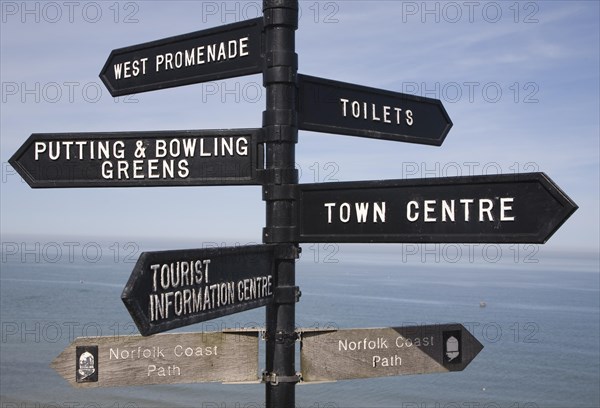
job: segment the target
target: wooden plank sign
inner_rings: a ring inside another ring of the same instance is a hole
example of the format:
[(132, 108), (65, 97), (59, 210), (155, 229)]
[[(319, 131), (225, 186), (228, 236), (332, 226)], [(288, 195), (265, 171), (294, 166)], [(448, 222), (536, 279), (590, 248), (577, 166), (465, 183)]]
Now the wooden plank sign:
[(483, 348), (483, 345), (460, 324), (367, 329), (354, 329), (323, 332), (315, 331), (302, 333), (301, 362), (303, 381), (308, 382), (331, 381), (364, 378), (461, 371), (468, 365)]
[(234, 332), (180, 333), (158, 335), (149, 337), (133, 336), (112, 336), (75, 339), (51, 364), (52, 368), (74, 387), (100, 387), (209, 382), (246, 382), (258, 380), (258, 333), (249, 331)]

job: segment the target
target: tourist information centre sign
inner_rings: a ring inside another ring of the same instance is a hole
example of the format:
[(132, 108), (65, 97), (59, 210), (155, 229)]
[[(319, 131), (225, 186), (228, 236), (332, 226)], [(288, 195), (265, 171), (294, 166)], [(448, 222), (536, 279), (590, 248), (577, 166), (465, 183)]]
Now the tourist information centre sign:
[(209, 130), (83, 133), (32, 134), (9, 162), (32, 188), (77, 187), (122, 187), (236, 185), (261, 184), (257, 176), (258, 169), (262, 167), (262, 151), (259, 146), (260, 129), (239, 129), (235, 130)]
[(112, 96), (119, 96), (246, 75), (261, 73), (263, 68), (262, 41), (263, 17), (241, 22), (163, 39), (156, 41), (113, 50), (102, 70), (100, 76)]
[(52, 367), (71, 385), (78, 388), (101, 387), (209, 382), (241, 382), (256, 381), (258, 376), (258, 333), (250, 331), (225, 332), (183, 333), (163, 334), (150, 337), (132, 336), (113, 336), (86, 338), (76, 338), (52, 363)]
[(142, 335), (149, 335), (251, 309), (269, 304), (273, 300), (274, 284), (275, 252), (279, 246), (275, 245), (257, 245), (251, 246), (148, 252), (142, 253), (122, 294), (122, 299)]

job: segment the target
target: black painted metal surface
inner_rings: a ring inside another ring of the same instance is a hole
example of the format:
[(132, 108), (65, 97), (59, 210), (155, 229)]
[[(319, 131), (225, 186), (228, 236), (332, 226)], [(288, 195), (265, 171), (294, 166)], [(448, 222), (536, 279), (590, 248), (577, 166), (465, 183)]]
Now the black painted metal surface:
[(185, 186), (224, 185), (261, 185), (256, 171), (263, 166), (262, 151), (259, 147), (260, 129), (239, 129), (235, 130), (209, 130), (85, 133), (33, 134), (12, 157), (9, 162), (32, 188)]
[(249, 20), (218, 27), (113, 50), (110, 54), (99, 76), (113, 97), (119, 96), (246, 75), (261, 73), (264, 57), (262, 53), (262, 18)]
[(440, 146), (453, 124), (440, 100), (367, 87), (336, 81), (303, 75), (298, 75), (299, 93), (299, 128), (305, 130), (388, 140)]
[(576, 204), (567, 196), (544, 173), (523, 173), (525, 174), (374, 181), (310, 184), (299, 185), (299, 198), (297, 212), (299, 225), (298, 236), (300, 242), (375, 243), (379, 242), (402, 243), (544, 243), (577, 208)]
[(256, 245), (250, 246), (147, 252), (141, 254), (124, 289), (121, 297), (140, 332), (144, 336), (161, 332), (267, 305), (273, 300), (275, 256), (277, 245)]

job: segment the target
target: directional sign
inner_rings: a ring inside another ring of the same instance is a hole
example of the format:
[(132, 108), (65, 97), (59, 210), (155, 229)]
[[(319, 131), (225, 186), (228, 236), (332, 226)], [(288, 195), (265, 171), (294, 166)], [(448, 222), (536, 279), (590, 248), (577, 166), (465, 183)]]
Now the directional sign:
[(206, 382), (241, 382), (256, 381), (258, 377), (258, 332), (219, 332), (163, 334), (150, 337), (132, 336), (114, 336), (87, 338), (78, 338), (65, 349), (52, 363), (53, 368), (74, 387), (99, 387)]
[(142, 253), (122, 294), (122, 299), (143, 336), (148, 335), (212, 319), (266, 305), (272, 301), (274, 285), (273, 276), (275, 251), (279, 247), (275, 245), (257, 245), (253, 246), (149, 252)]
[(328, 381), (416, 374), (437, 373), (463, 370), (483, 348), (482, 344), (461, 325), (457, 324), (369, 329), (355, 329), (326, 332), (302, 332), (301, 362), (303, 381), (308, 382)]
[(99, 75), (113, 97), (118, 96), (203, 82), (259, 73), (263, 71), (262, 40), (263, 18), (254, 19), (141, 44), (113, 50)]
[(365, 243), (376, 242), (421, 243), (544, 243), (578, 207), (570, 198), (566, 195), (543, 173), (528, 173), (524, 174), (417, 179), (311, 184), (299, 185), (297, 212), (299, 223), (298, 242), (322, 242)]
[(440, 146), (453, 125), (440, 100), (388, 91), (298, 74), (299, 96), (299, 129), (321, 132)]
[(168, 186), (236, 185), (259, 184), (257, 169), (262, 166), (261, 151), (258, 146), (261, 129), (241, 129), (237, 130), (208, 130), (90, 133), (33, 134), (12, 157), (9, 162), (31, 187), (113, 187)]

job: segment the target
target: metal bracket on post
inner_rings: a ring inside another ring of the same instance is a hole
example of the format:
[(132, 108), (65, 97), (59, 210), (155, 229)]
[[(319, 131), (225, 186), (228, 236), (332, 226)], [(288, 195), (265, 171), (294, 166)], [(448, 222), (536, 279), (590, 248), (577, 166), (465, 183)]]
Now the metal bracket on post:
[(298, 180), (298, 170), (294, 168), (289, 168), (287, 169), (272, 169), (258, 170), (257, 173), (258, 178), (264, 186), (271, 184), (283, 185), (286, 180)]
[(298, 260), (302, 251), (302, 248), (295, 245), (287, 244), (281, 244), (276, 247), (275, 254), (275, 260)]
[(273, 386), (277, 386), (280, 383), (298, 383), (302, 381), (302, 377), (301, 373), (297, 373), (293, 376), (280, 376), (275, 373), (269, 373), (265, 371), (262, 374), (262, 383), (268, 383)]
[[(297, 130), (293, 127), (289, 126), (277, 125), (270, 125), (262, 128), (258, 140), (259, 143), (282, 143), (286, 142), (291, 143), (298, 143), (298, 137)], [(264, 112), (262, 116), (265, 116)]]
[(290, 304), (299, 302), (301, 296), (301, 292), (298, 286), (283, 286), (279, 287), (276, 287), (274, 291), (274, 302), (278, 304)]
[[(288, 201), (292, 202), (292, 208), (297, 197), (297, 189), (296, 185), (290, 184), (270, 184), (263, 186), (263, 201)], [(263, 242), (268, 243), (272, 243), (293, 242), (297, 241), (297, 227), (293, 226), (283, 226), (279, 227), (265, 227), (263, 230)], [(296, 251), (284, 256), (278, 257), (280, 259), (294, 260), (299, 258), (300, 248), (294, 247)], [(278, 174), (278, 172), (273, 172), (270, 174)], [(266, 171), (263, 175), (269, 174)]]

